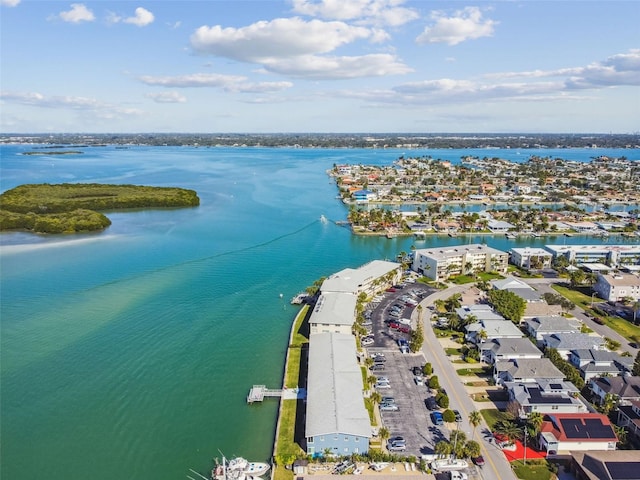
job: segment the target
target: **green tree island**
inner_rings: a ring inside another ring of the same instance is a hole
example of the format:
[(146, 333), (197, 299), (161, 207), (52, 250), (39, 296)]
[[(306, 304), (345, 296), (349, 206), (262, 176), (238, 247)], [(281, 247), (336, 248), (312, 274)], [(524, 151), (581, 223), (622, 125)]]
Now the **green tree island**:
[(27, 230), (36, 233), (70, 233), (102, 230), (112, 223), (101, 211), (135, 208), (170, 208), (199, 206), (200, 201), (196, 191), (174, 187), (158, 187), (131, 185), (89, 184), (68, 184), (28, 184), (19, 186), (0, 194), (0, 231), (13, 230)]

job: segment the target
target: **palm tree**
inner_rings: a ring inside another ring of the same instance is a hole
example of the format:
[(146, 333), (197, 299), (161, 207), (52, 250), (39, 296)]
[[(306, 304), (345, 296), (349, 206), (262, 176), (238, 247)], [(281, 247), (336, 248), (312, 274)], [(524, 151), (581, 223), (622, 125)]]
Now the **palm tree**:
[(479, 411), (475, 410), (477, 411), (472, 411), (469, 415), (469, 422), (473, 427), (473, 432), (472, 439), (475, 435), (475, 431), (478, 425), (479, 426), (482, 422), (482, 416)]
[(436, 444), (434, 448), (435, 453), (441, 456), (446, 456), (450, 455), (453, 451), (453, 446), (450, 442), (445, 440), (442, 440), (437, 443)]
[(383, 442), (389, 438), (390, 437), (390, 433), (388, 429), (385, 427), (381, 427), (378, 433), (378, 435), (381, 439)]
[(370, 400), (376, 404), (379, 404), (381, 400), (382, 397), (380, 393), (376, 392), (374, 392), (369, 396)]
[(508, 442), (512, 442), (515, 440), (520, 438), (522, 434), (521, 428), (514, 422), (510, 420), (499, 420), (494, 426), (494, 432), (495, 432), (506, 438)]

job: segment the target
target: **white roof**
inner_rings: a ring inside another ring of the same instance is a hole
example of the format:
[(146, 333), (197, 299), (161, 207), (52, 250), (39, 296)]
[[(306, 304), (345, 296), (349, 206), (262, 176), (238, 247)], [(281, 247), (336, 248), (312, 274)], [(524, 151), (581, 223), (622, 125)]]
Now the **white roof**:
[(356, 359), (356, 348), (355, 337), (349, 334), (323, 333), (310, 335), (307, 392), (306, 437), (322, 435), (339, 434), (356, 435), (371, 438), (371, 426), (368, 413), (364, 405), (362, 375)]
[(320, 324), (343, 325), (351, 326), (355, 320), (355, 314), (357, 301), (357, 297), (351, 293), (337, 293), (330, 292), (326, 293), (322, 293), (318, 299), (309, 319), (309, 324)]
[(358, 293), (362, 292), (362, 287), (368, 285), (369, 282), (399, 268), (401, 264), (394, 262), (375, 260), (355, 269), (347, 268), (336, 273), (325, 279), (321, 287), (321, 292), (333, 292)]

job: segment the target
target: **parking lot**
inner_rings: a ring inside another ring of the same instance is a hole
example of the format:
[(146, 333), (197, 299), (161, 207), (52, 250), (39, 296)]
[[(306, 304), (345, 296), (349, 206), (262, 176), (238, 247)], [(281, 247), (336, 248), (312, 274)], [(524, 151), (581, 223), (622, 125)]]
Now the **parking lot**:
[[(376, 363), (384, 367), (376, 366), (370, 374), (380, 377), (386, 377), (376, 390), (383, 397), (392, 397), (399, 410), (381, 410), (382, 425), (388, 429), (391, 438), (401, 436), (406, 440), (406, 450), (397, 453), (418, 456), (433, 453), (434, 445), (441, 440), (448, 439), (450, 434), (445, 426), (435, 426), (430, 417), (430, 413), (425, 404), (426, 399), (434, 394), (425, 384), (417, 384), (413, 371), (413, 367), (421, 367), (426, 363), (423, 353), (402, 353), (397, 341), (410, 339), (410, 334), (401, 332), (389, 326), (390, 321), (399, 318), (411, 318), (414, 307), (398, 300), (403, 296), (411, 292), (418, 301), (432, 291), (428, 286), (417, 284), (411, 284), (403, 288), (393, 288), (397, 291), (386, 292), (379, 301), (369, 306), (370, 326), (375, 342), (366, 349), (370, 358), (383, 353), (385, 361)], [(389, 312), (392, 305), (403, 305), (399, 312), (400, 317), (390, 317)], [(410, 327), (415, 329), (415, 319)]]

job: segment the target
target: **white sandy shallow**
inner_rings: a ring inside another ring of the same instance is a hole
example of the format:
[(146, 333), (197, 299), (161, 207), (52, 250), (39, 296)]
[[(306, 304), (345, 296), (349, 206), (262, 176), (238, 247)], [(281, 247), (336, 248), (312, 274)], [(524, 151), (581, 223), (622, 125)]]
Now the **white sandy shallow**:
[(82, 244), (116, 239), (122, 237), (122, 235), (103, 235), (93, 237), (45, 242), (4, 245), (0, 243), (0, 255), (6, 255), (26, 253), (33, 251), (53, 248), (72, 247)]

